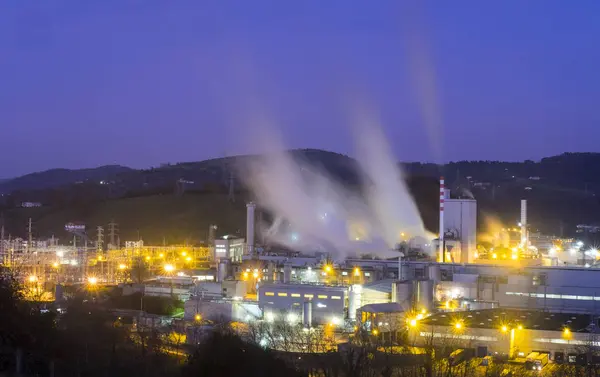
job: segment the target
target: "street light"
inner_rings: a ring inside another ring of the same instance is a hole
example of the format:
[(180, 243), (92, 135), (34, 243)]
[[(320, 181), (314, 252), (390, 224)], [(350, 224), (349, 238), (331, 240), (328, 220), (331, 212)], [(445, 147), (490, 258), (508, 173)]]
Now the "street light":
[(89, 284), (93, 286), (97, 284), (98, 282), (98, 281), (97, 277), (91, 276), (87, 278), (87, 280)]
[(173, 265), (171, 264), (166, 264), (165, 266), (164, 264), (164, 268), (163, 266), (165, 272), (170, 273), (174, 271), (175, 269)]
[(119, 267), (120, 270), (124, 270), (128, 267), (124, 264), (120, 264)]
[(30, 275), (28, 278), (28, 280), (30, 283), (34, 283), (38, 281), (38, 277), (35, 275)]

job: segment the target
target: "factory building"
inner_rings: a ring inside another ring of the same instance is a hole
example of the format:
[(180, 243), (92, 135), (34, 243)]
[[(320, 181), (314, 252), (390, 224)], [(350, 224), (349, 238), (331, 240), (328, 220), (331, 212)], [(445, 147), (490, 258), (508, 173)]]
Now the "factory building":
[(314, 324), (321, 324), (330, 323), (341, 324), (346, 315), (346, 310), (348, 298), (348, 287), (342, 286), (331, 286), (307, 284), (264, 284), (259, 287), (258, 292), (258, 299), (259, 307), (264, 311), (265, 319), (270, 320), (293, 313), (299, 318), (306, 312), (305, 303), (310, 303), (312, 315), (310, 321)]
[(566, 313), (553, 313), (531, 310), (498, 309), (462, 312), (451, 315), (440, 313), (422, 319), (408, 322), (409, 336), (417, 346), (425, 346), (434, 341), (438, 344), (443, 344), (457, 348), (471, 348), (476, 350), (476, 354), (481, 357), (490, 354), (499, 354), (511, 357), (524, 357), (534, 351), (548, 352), (555, 361), (570, 362), (585, 346), (599, 346), (593, 329), (597, 327), (593, 322), (593, 317), (589, 315)]
[(249, 322), (258, 319), (262, 317), (262, 313), (257, 302), (253, 301), (249, 301), (228, 299), (203, 299), (199, 297), (195, 297), (185, 302), (184, 307), (184, 319), (191, 321), (200, 318), (214, 322), (229, 321)]
[(439, 237), (433, 244), (435, 250), (440, 250), (438, 253), (438, 261), (442, 262), (461, 263), (472, 263), (475, 258), (477, 247), (476, 239), (477, 231), (477, 202), (473, 199), (450, 199), (450, 190), (445, 188), (443, 176), (440, 180), (439, 227)]
[(220, 259), (225, 258), (229, 259), (234, 262), (242, 260), (242, 256), (244, 252), (244, 248), (245, 244), (244, 239), (240, 238), (233, 238), (226, 236), (221, 239), (215, 239), (215, 259)]

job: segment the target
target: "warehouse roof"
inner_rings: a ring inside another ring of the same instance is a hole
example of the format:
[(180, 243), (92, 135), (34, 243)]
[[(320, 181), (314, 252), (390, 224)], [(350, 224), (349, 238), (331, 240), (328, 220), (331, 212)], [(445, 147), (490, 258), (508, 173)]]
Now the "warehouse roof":
[(363, 312), (374, 313), (391, 313), (404, 312), (405, 310), (401, 304), (397, 303), (378, 303), (376, 304), (369, 304), (362, 307), (359, 310)]
[(574, 332), (589, 332), (589, 326), (592, 322), (592, 317), (586, 314), (552, 313), (541, 311), (498, 308), (493, 309), (477, 310), (459, 312), (451, 312), (439, 313), (423, 319), (422, 323), (431, 325), (452, 326), (459, 320), (465, 327), (478, 328), (501, 328), (504, 326), (511, 328), (521, 326), (526, 329), (537, 330), (542, 330), (561, 331), (566, 328)]

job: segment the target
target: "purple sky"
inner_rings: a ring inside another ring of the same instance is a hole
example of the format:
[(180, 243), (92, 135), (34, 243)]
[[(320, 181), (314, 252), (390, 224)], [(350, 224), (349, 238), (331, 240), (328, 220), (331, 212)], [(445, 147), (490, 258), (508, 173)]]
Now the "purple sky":
[(346, 126), (360, 107), (376, 112), (399, 160), (503, 159), (508, 160), (536, 159), (566, 151), (597, 151), (600, 138), (600, 0), (466, 1), (415, 1), (419, 6), (407, 7), (403, 1), (283, 0), (97, 1), (13, 1), (0, 2), (0, 163), (0, 178), (56, 167), (79, 168), (115, 163), (142, 168), (165, 162), (189, 161), (256, 151), (246, 140), (256, 122), (267, 121), (280, 127), (290, 147), (314, 147), (352, 154), (353, 142)]

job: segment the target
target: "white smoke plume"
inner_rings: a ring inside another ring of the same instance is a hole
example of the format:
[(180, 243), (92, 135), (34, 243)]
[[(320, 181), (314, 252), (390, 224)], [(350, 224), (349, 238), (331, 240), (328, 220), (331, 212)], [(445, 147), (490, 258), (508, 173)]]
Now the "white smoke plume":
[(425, 236), (425, 232), (419, 211), (409, 191), (398, 163), (394, 159), (382, 130), (378, 125), (371, 122), (364, 122), (355, 128), (356, 136), (358, 160), (361, 166), (365, 184), (368, 184), (367, 197), (367, 202), (377, 221), (382, 237), (388, 245), (393, 245), (411, 238)]
[(397, 244), (414, 236), (425, 236), (420, 215), (406, 186), (398, 166), (394, 160), (382, 134), (371, 127), (361, 131), (359, 154), (364, 182), (363, 191), (367, 192), (366, 198), (346, 188), (319, 168), (285, 150), (284, 144), (276, 135), (275, 131), (265, 132), (260, 139), (267, 153), (250, 160), (246, 166), (240, 167), (241, 177), (254, 194), (259, 205), (274, 214), (275, 220), (270, 228), (262, 227), (264, 237), (275, 243), (306, 253), (321, 251), (328, 252), (336, 259), (368, 253), (382, 257), (398, 256), (392, 250)]

